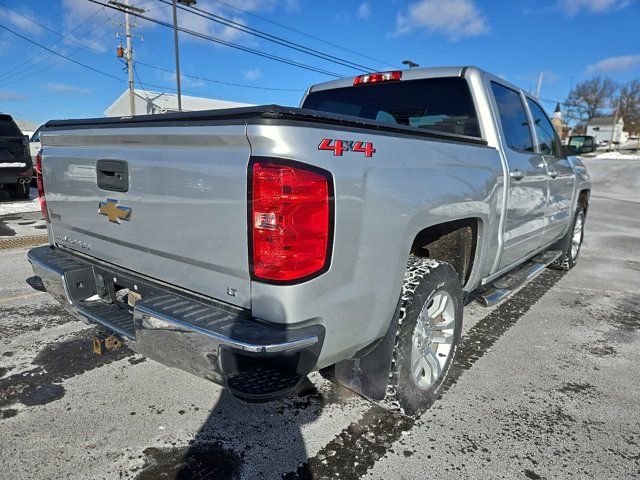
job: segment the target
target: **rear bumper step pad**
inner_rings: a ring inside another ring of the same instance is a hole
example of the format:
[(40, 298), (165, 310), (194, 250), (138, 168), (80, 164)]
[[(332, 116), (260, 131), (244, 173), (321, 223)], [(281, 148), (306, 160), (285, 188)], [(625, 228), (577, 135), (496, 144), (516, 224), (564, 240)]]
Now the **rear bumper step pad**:
[[(70, 311), (89, 323), (94, 324), (109, 332), (115, 332), (122, 336), (132, 349), (163, 364), (184, 370), (228, 387), (234, 395), (250, 401), (264, 401), (283, 397), (289, 394), (316, 365), (324, 337), (324, 329), (320, 324), (299, 328), (287, 328), (253, 319), (250, 312), (221, 303), (193, 298), (115, 267), (110, 267), (49, 246), (31, 249), (27, 254), (35, 274), (40, 277), (47, 291)], [(116, 288), (136, 290), (134, 307), (117, 301)]]

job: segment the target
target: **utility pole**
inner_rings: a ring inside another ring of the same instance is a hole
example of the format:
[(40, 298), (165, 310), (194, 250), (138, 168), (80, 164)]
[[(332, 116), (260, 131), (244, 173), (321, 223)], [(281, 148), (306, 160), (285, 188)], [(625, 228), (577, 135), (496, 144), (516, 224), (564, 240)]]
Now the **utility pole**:
[(192, 6), (196, 4), (196, 0), (172, 0), (173, 18), (174, 40), (176, 72), (177, 101), (178, 103), (178, 111), (182, 112), (181, 95), (181, 83), (179, 61), (179, 48), (178, 31), (177, 8), (177, 2), (187, 6)]
[(126, 46), (126, 57), (129, 80), (129, 89), (130, 111), (131, 116), (135, 116), (135, 97), (134, 66), (131, 32), (130, 17), (128, 10), (129, 6), (129, 0), (125, 0), (125, 4), (127, 7), (127, 11), (125, 11), (125, 24)]
[(177, 100), (178, 104), (178, 111), (182, 113), (181, 94), (181, 83), (179, 63), (179, 53), (177, 15), (177, 9), (176, 0), (173, 0), (172, 4), (173, 10), (174, 36), (175, 57), (176, 71)]
[(135, 92), (134, 69), (134, 60), (132, 38), (131, 29), (130, 12), (143, 13), (144, 9), (129, 5), (129, 0), (124, 0), (124, 3), (114, 0), (109, 1), (109, 3), (124, 11), (125, 17), (125, 25), (126, 47), (124, 54), (127, 65), (129, 83), (130, 116), (135, 116)]
[(543, 71), (541, 71), (539, 75), (538, 81), (537, 84), (535, 97), (539, 99), (540, 98), (542, 81), (543, 81)]
[(611, 138), (610, 136), (609, 150), (614, 151), (613, 145), (614, 137), (616, 126), (618, 119), (619, 112), (621, 104), (621, 98), (619, 98), (618, 101), (617, 107), (615, 111), (612, 127)]

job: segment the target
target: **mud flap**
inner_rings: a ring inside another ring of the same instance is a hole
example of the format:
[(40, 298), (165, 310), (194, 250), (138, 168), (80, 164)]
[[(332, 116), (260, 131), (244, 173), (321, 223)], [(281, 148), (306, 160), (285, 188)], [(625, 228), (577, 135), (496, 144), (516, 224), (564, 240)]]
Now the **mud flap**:
[(357, 354), (355, 358), (342, 361), (335, 365), (335, 378), (342, 385), (372, 400), (381, 401), (386, 396), (397, 332), (400, 309), (398, 307), (384, 337), (378, 341), (373, 347), (366, 347), (363, 354)]

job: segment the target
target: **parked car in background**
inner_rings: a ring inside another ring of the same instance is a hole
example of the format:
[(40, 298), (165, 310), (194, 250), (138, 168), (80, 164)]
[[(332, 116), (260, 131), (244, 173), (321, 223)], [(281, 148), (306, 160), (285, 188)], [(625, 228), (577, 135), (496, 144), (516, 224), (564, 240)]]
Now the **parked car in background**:
[(36, 174), (35, 170), (36, 162), (36, 157), (41, 148), (40, 134), (42, 130), (43, 126), (41, 126), (31, 135), (29, 143), (30, 151), (31, 156), (34, 170), (32, 180), (32, 186), (36, 188)]
[(0, 186), (7, 190), (11, 198), (16, 199), (29, 199), (31, 179), (33, 175), (33, 165), (30, 153), (28, 136), (23, 135), (21, 131), (11, 116), (4, 114), (0, 114)]
[(571, 155), (579, 155), (592, 152), (596, 150), (597, 146), (595, 140), (593, 136), (583, 135), (576, 135), (569, 137), (568, 145), (568, 153)]
[(42, 130), (43, 126), (40, 126), (33, 134), (30, 139), (30, 144), (29, 142), (30, 149), (30, 153), (35, 166), (35, 162), (36, 156), (39, 151), (41, 147), (40, 134)]

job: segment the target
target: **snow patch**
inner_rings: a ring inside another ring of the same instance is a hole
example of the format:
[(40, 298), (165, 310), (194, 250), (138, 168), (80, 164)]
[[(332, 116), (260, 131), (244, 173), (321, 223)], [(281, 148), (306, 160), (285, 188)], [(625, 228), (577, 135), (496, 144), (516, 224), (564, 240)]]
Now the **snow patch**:
[(640, 155), (636, 154), (625, 154), (618, 152), (608, 152), (597, 155), (595, 158), (598, 159), (614, 159), (635, 160), (640, 160)]
[(40, 210), (40, 205), (39, 203), (37, 189), (32, 188), (30, 194), (31, 200), (24, 201), (0, 202), (0, 215), (5, 215), (10, 214), (32, 212)]

